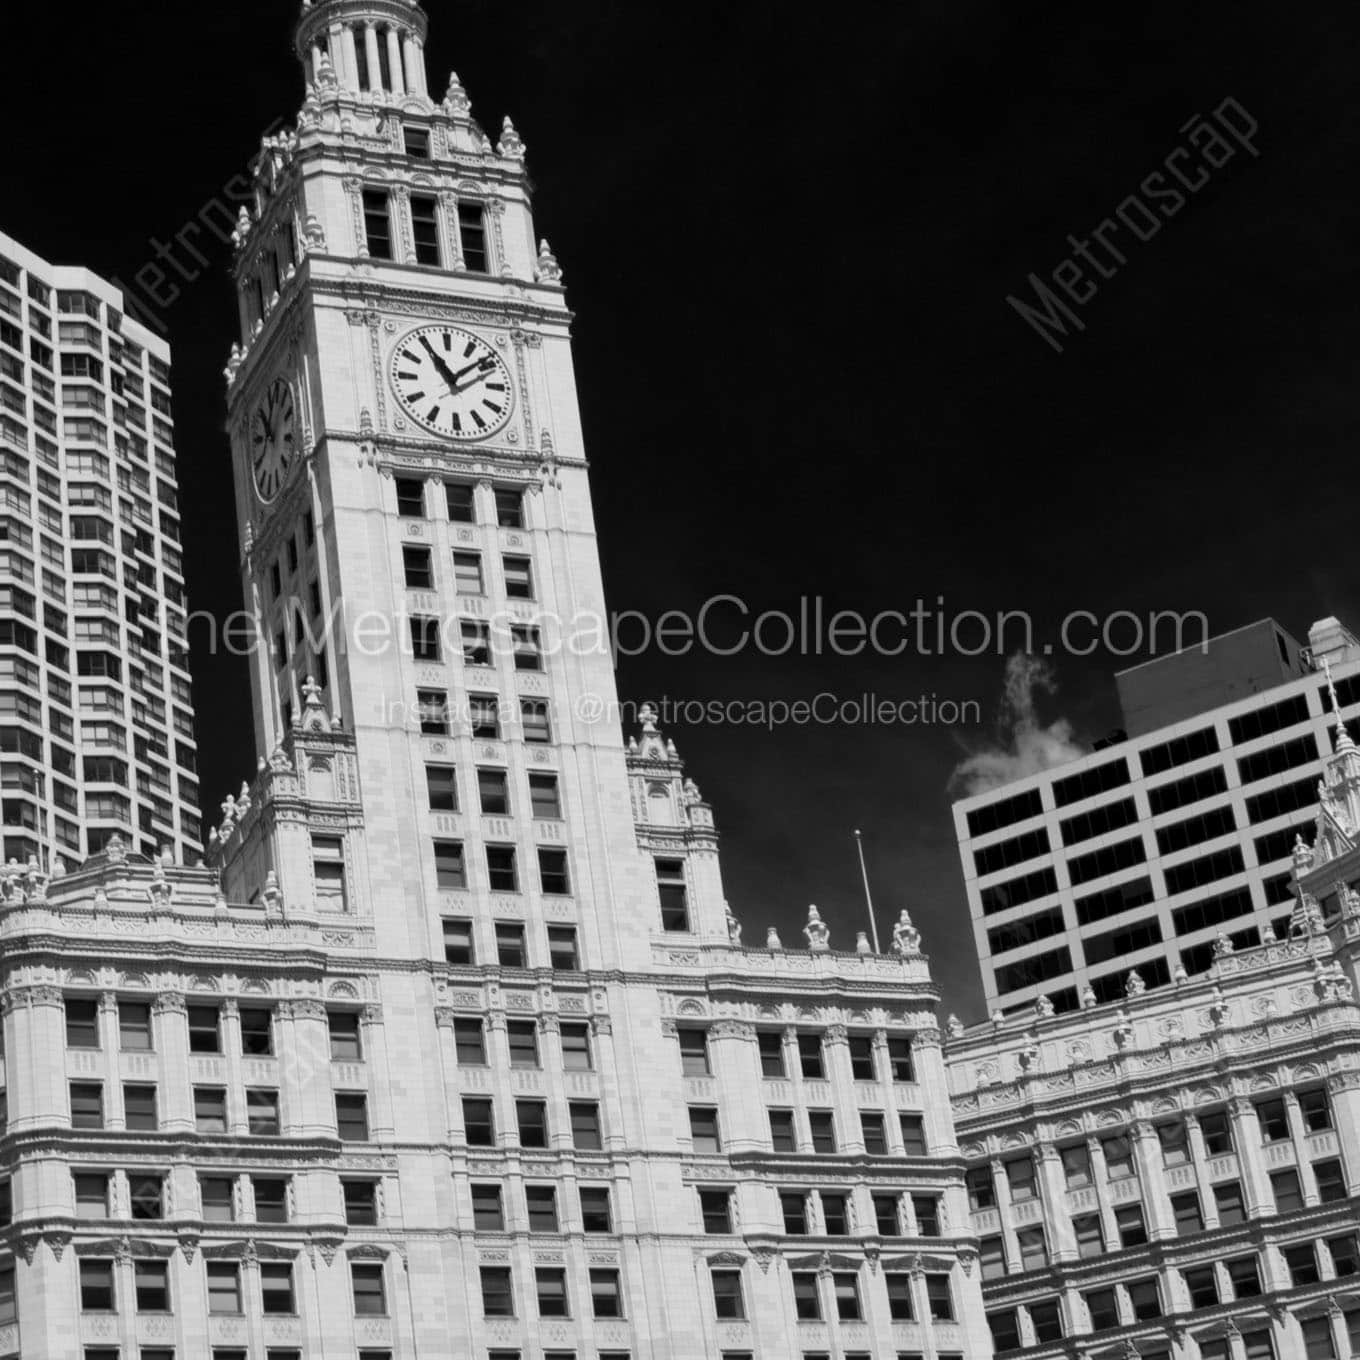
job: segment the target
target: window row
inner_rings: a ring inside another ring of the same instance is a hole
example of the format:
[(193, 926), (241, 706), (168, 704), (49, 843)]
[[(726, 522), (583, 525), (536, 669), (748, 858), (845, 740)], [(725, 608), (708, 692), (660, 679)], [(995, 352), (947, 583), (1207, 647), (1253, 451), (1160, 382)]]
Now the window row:
[[(518, 921), (494, 921), (493, 926), (494, 949), (488, 949), (483, 926), (483, 939), (479, 945), (475, 924), (470, 918), (446, 917), (442, 922), (445, 961), (450, 964), (465, 966), (494, 963), (500, 967), (525, 968), (536, 966), (531, 960), (525, 923)], [(555, 971), (581, 971), (576, 927), (569, 925), (548, 925), (546, 965)]]
[[(539, 1069), (543, 1066), (540, 1042), (540, 1023), (535, 1020), (512, 1020), (505, 1023), (506, 1045), (510, 1067), (515, 1068)], [(456, 1057), (459, 1066), (487, 1066), (489, 1062), (487, 1040), (484, 1022), (481, 1017), (454, 1017), (453, 1030)], [(589, 1024), (562, 1022), (558, 1028), (562, 1065), (565, 1070), (590, 1071), (595, 1067)]]
[[(481, 597), (488, 593), (481, 552), (468, 550), (455, 550), (452, 555), (453, 571), (452, 578), (456, 594)], [(404, 580), (408, 588), (422, 590), (437, 589), (431, 548), (421, 545), (405, 544), (402, 549)], [(507, 598), (529, 600), (535, 599), (532, 564), (528, 557), (504, 554), (501, 558), (503, 591)]]
[[(829, 1051), (835, 1047), (822, 1032), (795, 1031), (791, 1037), (785, 1029), (757, 1029), (756, 1034), (762, 1077), (785, 1080), (790, 1074), (790, 1056), (796, 1056), (797, 1069), (804, 1079), (823, 1080), (830, 1076)], [(915, 1079), (912, 1045), (908, 1036), (888, 1035), (884, 1044), (881, 1071), (873, 1034), (850, 1034), (846, 1041), (851, 1076), (855, 1080), (877, 1082), (886, 1079), (894, 1083), (913, 1083)], [(705, 1077), (713, 1074), (707, 1029), (695, 1027), (679, 1027), (677, 1033), (683, 1075)]]
[[(485, 815), (512, 816), (518, 812), (517, 797), (512, 799), (510, 773), (502, 768), (477, 766), (475, 772), (478, 811)], [(558, 774), (550, 772), (530, 772), (527, 776), (527, 812), (534, 821), (562, 819), (562, 804)], [(452, 764), (427, 764), (425, 768), (429, 808), (438, 812), (459, 812), (463, 802), (459, 792), (457, 767)]]
[[(494, 525), (506, 529), (526, 529), (523, 490), (519, 488), (499, 487), (493, 489)], [(475, 489), (472, 484), (448, 481), (443, 483), (446, 513), (449, 522), (473, 524), (478, 522)], [(427, 480), (412, 478), (396, 478), (395, 485), (398, 514), (407, 518), (422, 518), (428, 515), (426, 498)]]
[[(498, 658), (509, 656), (517, 673), (543, 671), (545, 656), (541, 632), (538, 627), (526, 624), (512, 624), (494, 629), (488, 622), (466, 618), (450, 617), (442, 619), (431, 615), (411, 615), (408, 620), (413, 659), (420, 663), (440, 664), (448, 654), (460, 655), (464, 665), (483, 668), (492, 667)], [(546, 719), (545, 703), (542, 707)]]
[[(467, 697), (466, 712), (460, 712), (445, 690), (422, 689), (417, 691), (416, 711), (421, 734), (433, 736), (450, 736), (456, 724), (460, 736), (464, 727), (475, 740), (503, 740), (506, 715), (501, 697), (487, 693), (470, 693)], [(522, 739), (528, 743), (539, 744), (551, 742), (552, 736), (549, 708), (546, 700), (520, 699), (509, 711), (509, 717), (518, 716)]]
[[(515, 845), (494, 844), (485, 846), (486, 882), (493, 892), (516, 893), (522, 891), (518, 849)], [(432, 842), (437, 885), (442, 889), (462, 890), (469, 887), (464, 843), (456, 840), (437, 839)], [(535, 855), (538, 873), (538, 889), (545, 895), (571, 895), (571, 886), (566, 849), (538, 846)]]
[[(409, 196), (409, 221), (415, 264), (482, 274), (490, 273), (490, 255), (483, 203), (461, 199), (448, 211), (436, 195), (412, 192)], [(361, 190), (366, 254), (373, 259), (393, 261), (397, 260), (398, 214), (405, 211), (400, 201), (392, 196), (387, 188), (366, 187)]]

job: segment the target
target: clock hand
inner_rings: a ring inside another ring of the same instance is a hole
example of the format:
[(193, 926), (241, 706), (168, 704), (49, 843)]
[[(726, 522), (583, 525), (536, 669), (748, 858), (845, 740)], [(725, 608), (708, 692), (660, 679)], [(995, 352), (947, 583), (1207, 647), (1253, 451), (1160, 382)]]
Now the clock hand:
[(422, 335), (420, 339), (422, 344), (439, 374), (449, 385), (452, 391), (456, 385), (456, 375), (454, 375), (426, 337)]

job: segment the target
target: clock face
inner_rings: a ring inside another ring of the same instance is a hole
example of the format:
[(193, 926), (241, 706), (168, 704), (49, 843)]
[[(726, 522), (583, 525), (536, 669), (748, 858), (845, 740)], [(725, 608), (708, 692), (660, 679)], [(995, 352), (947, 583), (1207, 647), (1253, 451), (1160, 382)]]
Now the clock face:
[(273, 382), (251, 418), (249, 436), (253, 479), (258, 494), (263, 502), (268, 503), (276, 497), (290, 470), (295, 454), (295, 409), (292, 391), (287, 381), (280, 378)]
[(491, 435), (508, 421), (511, 409), (511, 378), (505, 362), (486, 341), (466, 331), (443, 325), (433, 325), (414, 330), (399, 341), (393, 356), (393, 386), (401, 403), (414, 420), (435, 433), (453, 440), (477, 440)]

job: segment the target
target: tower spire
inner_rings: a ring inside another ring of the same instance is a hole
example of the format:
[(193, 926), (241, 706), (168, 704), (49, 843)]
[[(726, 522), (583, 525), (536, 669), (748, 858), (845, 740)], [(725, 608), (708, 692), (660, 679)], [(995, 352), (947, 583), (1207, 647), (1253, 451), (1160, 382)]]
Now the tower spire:
[(1332, 675), (1329, 660), (1324, 657), (1323, 665), (1329, 697), (1330, 708), (1336, 724), (1337, 732), (1336, 749), (1338, 753), (1354, 749), (1354, 744), (1342, 719), (1341, 708)]

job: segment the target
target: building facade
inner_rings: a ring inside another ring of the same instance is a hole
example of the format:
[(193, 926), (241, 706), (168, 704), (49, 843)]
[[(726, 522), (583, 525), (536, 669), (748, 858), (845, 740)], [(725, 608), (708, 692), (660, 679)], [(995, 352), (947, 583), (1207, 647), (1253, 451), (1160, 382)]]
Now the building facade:
[(187, 605), (183, 578), (168, 346), (125, 314), (120, 291), (84, 268), (54, 266), (0, 233), (0, 711), (0, 837), (5, 861), (37, 859), (44, 872), (95, 853), (114, 835), (152, 855), (165, 848), (185, 860), (200, 849), (194, 720), (188, 670)]
[[(1241, 700), (1214, 708), (954, 805), (954, 816), (974, 936), (989, 1011), (1024, 1012), (1042, 995), (1060, 1011), (1075, 1009), (1088, 987), (1102, 1004), (1121, 998), (1128, 970), (1135, 966), (1148, 986), (1168, 985), (1181, 972), (1198, 976), (1211, 965), (1216, 937), (1224, 931), (1238, 948), (1259, 944), (1287, 921), (1293, 901), (1291, 848), (1298, 835), (1313, 836), (1317, 763), (1332, 747), (1327, 680), (1319, 668)], [(1309, 666), (1328, 663), (1346, 713), (1360, 705), (1360, 645), (1334, 620), (1323, 620), (1310, 631)]]
[(0, 1356), (40, 1360), (712, 1360), (973, 1360), (991, 1353), (928, 964), (905, 916), (886, 954), (832, 933), (812, 908), (803, 941), (747, 940), (724, 898), (714, 816), (648, 711), (625, 743), (607, 650), (563, 644), (563, 621), (605, 617), (560, 269), (534, 229), (521, 141), (508, 119), (493, 146), (454, 76), (442, 100), (427, 93), (424, 13), (408, 0), (320, 0), (304, 6), (295, 37), (307, 87), (296, 128), (263, 142), (235, 256), (242, 325), (226, 374), (244, 589), (262, 642), (252, 671), (259, 767), (211, 832), (205, 869), (148, 860), (114, 838), (76, 871), (50, 881), (38, 870), (0, 880), (0, 956), (4, 961), (8, 1255), (0, 1254)]
[(1325, 763), (1323, 806), (1315, 814), (1315, 850), (1298, 842), (1296, 897), (1286, 936), (1240, 952), (1221, 935), (1208, 971), (1152, 991), (1131, 971), (1121, 1001), (1057, 1014), (1050, 1003), (952, 1035), (946, 1047), (954, 1121), (965, 1158), (972, 1225), (977, 1234), (988, 1321), (998, 1355), (1136, 1357), (1148, 1360), (1333, 1360), (1360, 1353), (1360, 1249), (1356, 1210), (1360, 1184), (1360, 1010), (1355, 1000), (1360, 914), (1355, 828), (1360, 825), (1360, 755), (1347, 733)]

